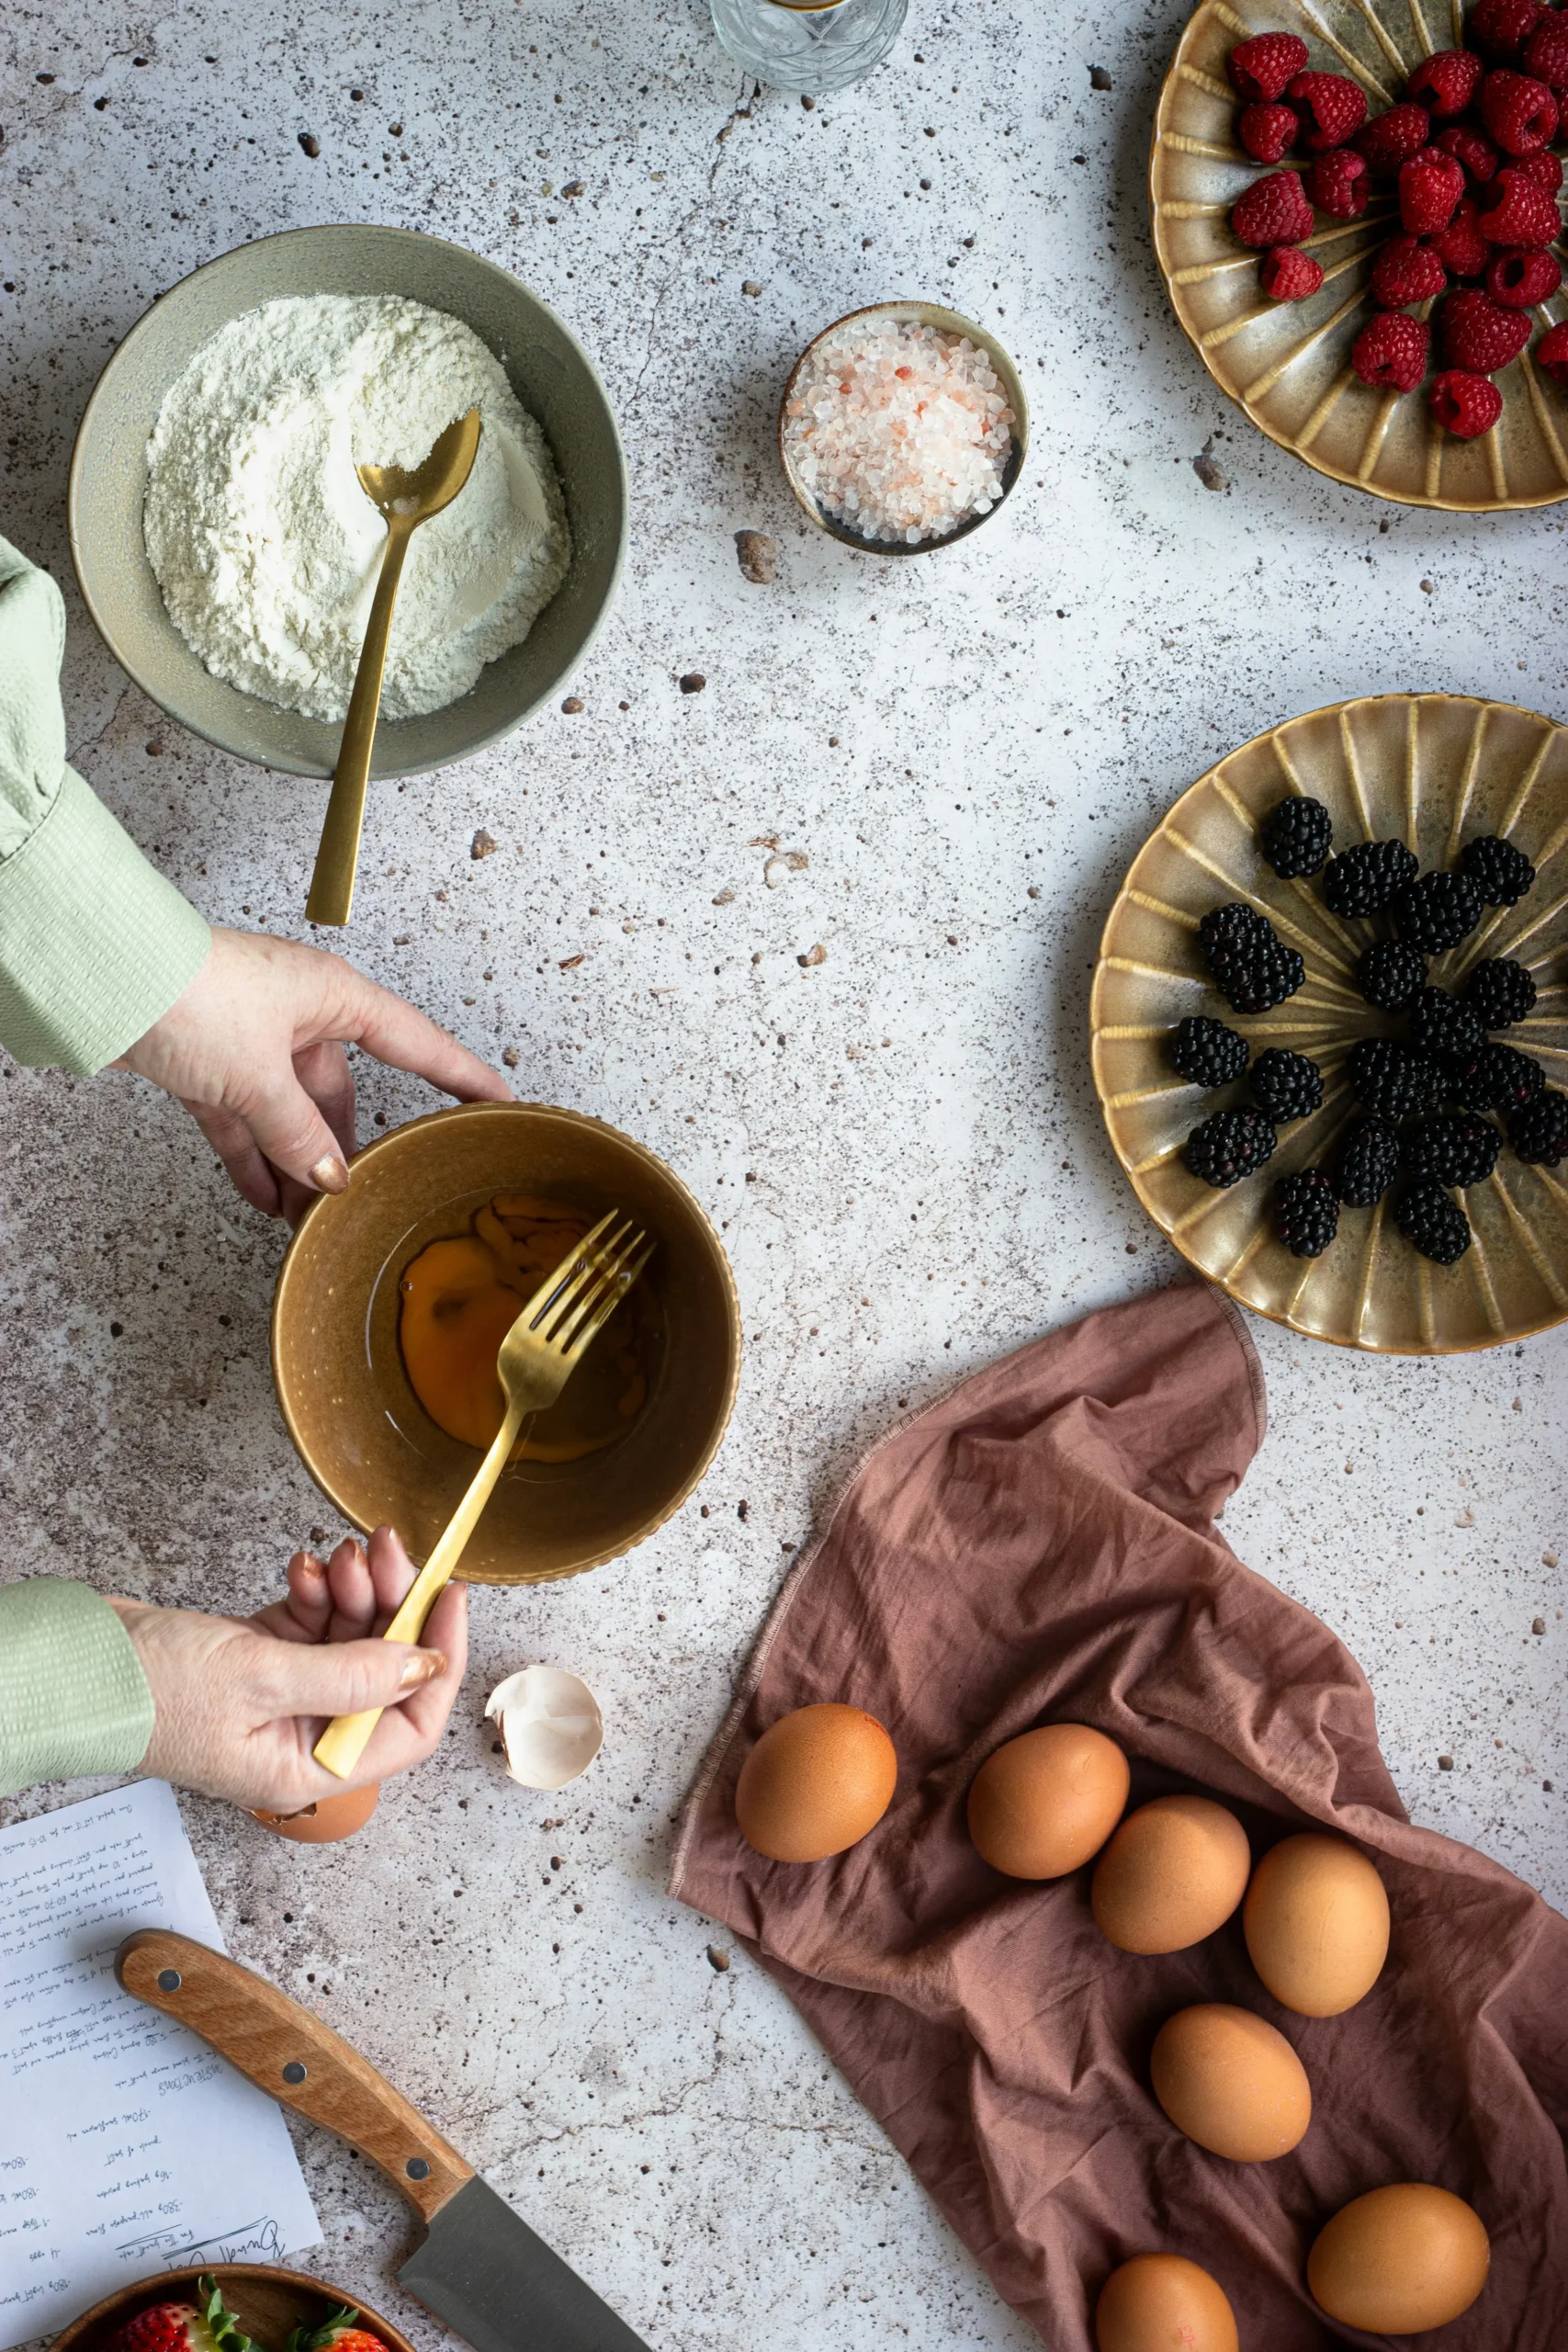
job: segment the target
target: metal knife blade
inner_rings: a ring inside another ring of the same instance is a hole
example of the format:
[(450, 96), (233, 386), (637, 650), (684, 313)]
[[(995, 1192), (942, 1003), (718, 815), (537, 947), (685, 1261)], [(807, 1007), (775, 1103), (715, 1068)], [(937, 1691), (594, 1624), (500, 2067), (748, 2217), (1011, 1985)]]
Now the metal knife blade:
[(644, 2343), (483, 2179), (475, 2175), (431, 2217), (427, 2236), (399, 2272), (400, 2283), (478, 2352), (649, 2352)]

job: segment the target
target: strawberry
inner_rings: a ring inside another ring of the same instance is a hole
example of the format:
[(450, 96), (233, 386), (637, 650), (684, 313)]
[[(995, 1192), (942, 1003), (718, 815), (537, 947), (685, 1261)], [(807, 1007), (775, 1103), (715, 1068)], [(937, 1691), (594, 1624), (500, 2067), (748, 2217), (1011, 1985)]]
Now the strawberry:
[(1278, 32), (1262, 34), (1243, 41), (1230, 51), (1226, 65), (1232, 81), (1245, 101), (1272, 103), (1281, 98), (1290, 81), (1309, 64), (1307, 43), (1296, 35)]
[(1549, 145), (1557, 133), (1559, 112), (1557, 99), (1545, 83), (1505, 68), (1487, 74), (1482, 87), (1481, 112), (1485, 127), (1497, 145), (1510, 156), (1527, 156)]
[(1300, 301), (1320, 290), (1325, 275), (1322, 265), (1310, 255), (1292, 246), (1277, 246), (1268, 253), (1259, 266), (1259, 278), (1264, 292), (1276, 301)]
[(1287, 85), (1286, 96), (1303, 120), (1303, 144), (1314, 154), (1344, 144), (1365, 123), (1368, 99), (1360, 87), (1345, 76), (1320, 72), (1299, 72)]
[(1504, 405), (1502, 393), (1486, 377), (1456, 369), (1440, 372), (1434, 379), (1429, 392), (1430, 407), (1438, 424), (1458, 438), (1474, 438), (1490, 430), (1500, 415)]
[(1562, 185), (1563, 166), (1558, 155), (1550, 150), (1542, 149), (1531, 154), (1518, 159), (1512, 166), (1532, 180), (1550, 196), (1555, 196)]
[(1493, 250), (1481, 232), (1477, 207), (1472, 198), (1462, 199), (1448, 229), (1431, 240), (1431, 244), (1451, 277), (1462, 279), (1480, 277)]
[(1530, 319), (1520, 311), (1502, 308), (1479, 289), (1464, 288), (1450, 293), (1443, 306), (1440, 319), (1444, 358), (1450, 367), (1475, 374), (1489, 376), (1510, 364), (1530, 341)]
[(1403, 228), (1412, 236), (1435, 235), (1448, 227), (1466, 187), (1463, 168), (1453, 158), (1429, 146), (1399, 167), (1399, 203)]
[(1544, 84), (1558, 95), (1568, 93), (1568, 18), (1559, 15), (1548, 15), (1531, 34), (1525, 49), (1523, 62), (1528, 74)]
[(1545, 301), (1561, 288), (1562, 280), (1562, 268), (1553, 254), (1541, 250), (1504, 250), (1495, 254), (1485, 273), (1485, 290), (1491, 300), (1506, 309), (1528, 310)]
[(1461, 49), (1436, 52), (1423, 59), (1407, 78), (1411, 97), (1421, 102), (1435, 119), (1447, 119), (1461, 115), (1473, 100), (1483, 72), (1482, 60), (1471, 50)]
[(1238, 121), (1238, 138), (1247, 153), (1260, 163), (1278, 164), (1295, 143), (1300, 132), (1300, 119), (1289, 106), (1258, 102), (1244, 107)]
[(1540, 248), (1551, 245), (1561, 232), (1562, 223), (1557, 204), (1532, 175), (1515, 164), (1501, 168), (1489, 193), (1491, 200), (1478, 217), (1482, 233), (1490, 242), (1500, 244)]
[(1233, 231), (1243, 244), (1261, 249), (1300, 243), (1313, 232), (1314, 214), (1296, 173), (1282, 170), (1254, 182), (1234, 207), (1230, 217)]
[(331, 2312), (327, 2320), (312, 2331), (301, 2324), (296, 2326), (289, 2338), (288, 2352), (388, 2352), (383, 2340), (359, 2324), (360, 2314), (356, 2307), (343, 2305)]
[(1430, 119), (1426, 107), (1404, 101), (1368, 121), (1356, 135), (1354, 145), (1374, 173), (1392, 173), (1427, 144), (1430, 133)]
[(1536, 0), (1479, 0), (1470, 12), (1465, 27), (1466, 43), (1495, 63), (1515, 62), (1547, 10)]
[(1562, 322), (1550, 328), (1537, 345), (1533, 356), (1536, 365), (1555, 382), (1568, 389), (1568, 322)]
[(1371, 275), (1373, 300), (1380, 310), (1399, 310), (1416, 302), (1435, 298), (1447, 285), (1447, 272), (1438, 254), (1415, 237), (1407, 234), (1391, 237), (1379, 251)]
[(1357, 220), (1367, 209), (1371, 192), (1369, 167), (1364, 157), (1351, 148), (1343, 148), (1329, 151), (1314, 158), (1305, 175), (1305, 189), (1313, 203), (1334, 219)]
[(1483, 133), (1469, 126), (1452, 126), (1438, 132), (1432, 143), (1438, 150), (1457, 161), (1474, 186), (1487, 185), (1495, 175), (1501, 161), (1498, 152)]
[(257, 2348), (241, 2330), (224, 2304), (213, 2277), (204, 2276), (197, 2282), (203, 2301), (200, 2308), (186, 2302), (162, 2302), (141, 2311), (113, 2335), (104, 2352), (257, 2352)]
[(1429, 325), (1401, 311), (1387, 311), (1377, 314), (1358, 334), (1352, 346), (1351, 360), (1355, 372), (1366, 384), (1393, 388), (1404, 393), (1416, 389), (1425, 374), (1430, 345)]

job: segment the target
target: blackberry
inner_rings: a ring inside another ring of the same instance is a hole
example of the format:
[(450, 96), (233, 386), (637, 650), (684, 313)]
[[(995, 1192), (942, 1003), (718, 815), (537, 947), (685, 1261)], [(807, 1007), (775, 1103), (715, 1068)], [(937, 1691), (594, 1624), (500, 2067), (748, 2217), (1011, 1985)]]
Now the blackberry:
[(1467, 876), (1436, 870), (1421, 876), (1399, 895), (1394, 914), (1401, 939), (1427, 954), (1438, 954), (1459, 944), (1480, 922), (1483, 908), (1481, 890)]
[(1332, 822), (1327, 809), (1314, 798), (1292, 796), (1280, 802), (1262, 822), (1259, 832), (1260, 847), (1269, 863), (1282, 879), (1318, 874), (1328, 856), (1332, 837)]
[(1461, 872), (1477, 887), (1484, 901), (1495, 906), (1510, 906), (1517, 902), (1534, 885), (1536, 870), (1525, 854), (1510, 842), (1495, 835), (1472, 840), (1462, 850), (1460, 862)]
[(1379, 1118), (1363, 1118), (1354, 1122), (1343, 1138), (1335, 1161), (1334, 1182), (1339, 1199), (1349, 1206), (1371, 1206), (1380, 1199), (1399, 1172), (1404, 1156), (1397, 1132)]
[(1331, 911), (1343, 917), (1365, 917), (1385, 910), (1416, 876), (1419, 861), (1401, 841), (1390, 840), (1356, 844), (1330, 861), (1323, 876), (1324, 899)]
[(1425, 983), (1427, 971), (1426, 960), (1412, 947), (1398, 941), (1379, 943), (1365, 950), (1359, 962), (1358, 973), (1361, 993), (1371, 1004), (1391, 1012), (1404, 1007)]
[(1487, 1043), (1475, 1057), (1454, 1060), (1449, 1066), (1448, 1092), (1467, 1110), (1474, 1112), (1500, 1111), (1509, 1114), (1520, 1110), (1544, 1090), (1544, 1071), (1531, 1057), (1506, 1045)]
[(1185, 1164), (1194, 1175), (1215, 1189), (1225, 1189), (1258, 1170), (1272, 1155), (1276, 1142), (1275, 1127), (1259, 1111), (1247, 1106), (1221, 1111), (1199, 1125), (1189, 1137), (1184, 1151)]
[(1529, 969), (1511, 958), (1486, 958), (1475, 965), (1465, 991), (1465, 998), (1484, 1030), (1499, 1030), (1522, 1020), (1536, 1006), (1538, 990)]
[(1171, 1035), (1168, 1047), (1170, 1059), (1179, 1075), (1204, 1089), (1216, 1089), (1238, 1078), (1247, 1070), (1250, 1050), (1245, 1038), (1220, 1022), (1199, 1016), (1189, 1016), (1180, 1022)]
[(1280, 942), (1269, 922), (1243, 902), (1229, 902), (1205, 915), (1198, 929), (1213, 979), (1235, 1010), (1247, 1014), (1265, 1012), (1294, 994), (1303, 984), (1305, 974), (1302, 956)]
[(1471, 1113), (1459, 1116), (1444, 1115), (1424, 1121), (1407, 1132), (1403, 1144), (1406, 1170), (1417, 1178), (1431, 1179), (1447, 1187), (1461, 1189), (1484, 1181), (1493, 1172), (1501, 1146), (1501, 1134), (1490, 1122)]
[(1442, 1265), (1453, 1264), (1470, 1247), (1472, 1237), (1467, 1216), (1438, 1182), (1427, 1179), (1412, 1185), (1395, 1206), (1395, 1221), (1401, 1232), (1422, 1255)]
[(1523, 1161), (1556, 1167), (1568, 1152), (1568, 1096), (1556, 1090), (1545, 1089), (1526, 1105), (1511, 1114), (1508, 1122), (1509, 1138), (1516, 1155)]
[(1357, 1097), (1366, 1110), (1395, 1121), (1433, 1109), (1444, 1091), (1442, 1069), (1434, 1057), (1392, 1039), (1363, 1039), (1353, 1047), (1349, 1058), (1349, 1074)]
[(1338, 1220), (1338, 1204), (1330, 1180), (1319, 1170), (1308, 1169), (1280, 1180), (1275, 1189), (1274, 1208), (1277, 1235), (1287, 1250), (1299, 1258), (1310, 1259), (1319, 1257), (1336, 1238)]
[(1319, 1107), (1324, 1096), (1324, 1079), (1316, 1064), (1300, 1054), (1278, 1048), (1267, 1048), (1253, 1064), (1248, 1080), (1255, 1101), (1276, 1125), (1304, 1117)]
[(1478, 1053), (1485, 1042), (1484, 1029), (1474, 1009), (1440, 988), (1429, 986), (1421, 988), (1407, 1008), (1411, 1037), (1416, 1046), (1429, 1052), (1451, 1054), (1462, 1059)]

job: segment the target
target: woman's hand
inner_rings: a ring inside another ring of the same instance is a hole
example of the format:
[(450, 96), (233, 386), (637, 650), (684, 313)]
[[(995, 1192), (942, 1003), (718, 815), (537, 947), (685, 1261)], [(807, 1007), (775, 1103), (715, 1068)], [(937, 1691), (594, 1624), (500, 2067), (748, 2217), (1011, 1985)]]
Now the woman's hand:
[[(148, 1677), (156, 1710), (153, 1735), (141, 1769), (145, 1774), (252, 1808), (291, 1814), (323, 1797), (381, 1780), (425, 1759), (441, 1737), (461, 1681), (467, 1657), (467, 1588), (449, 1584), (434, 1606), (419, 1647), (378, 1639), (417, 1573), (396, 1532), (384, 1526), (371, 1537), (367, 1554), (353, 1540), (339, 1545), (326, 1566), (310, 1553), (297, 1554), (288, 1566), (288, 1598), (243, 1621), (111, 1599)], [(353, 1775), (342, 1781), (316, 1763), (310, 1752), (328, 1719), (373, 1707), (386, 1708)]]
[(298, 1218), (316, 1193), (345, 1191), (355, 1144), (355, 1089), (344, 1046), (353, 1042), (383, 1062), (422, 1077), (461, 1101), (511, 1100), (504, 1079), (429, 1019), (333, 955), (299, 944), (215, 927), (209, 960), (173, 1006), (116, 1064), (148, 1078), (185, 1103), (244, 1197), (262, 1211)]

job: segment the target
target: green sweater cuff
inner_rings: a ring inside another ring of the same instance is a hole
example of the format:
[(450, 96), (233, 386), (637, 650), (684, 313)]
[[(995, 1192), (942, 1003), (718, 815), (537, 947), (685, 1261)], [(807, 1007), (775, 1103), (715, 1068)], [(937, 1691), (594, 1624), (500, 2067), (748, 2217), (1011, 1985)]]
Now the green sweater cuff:
[(76, 773), (67, 766), (49, 810), (18, 849), (0, 864), (0, 1041), (20, 1065), (62, 1067), (83, 1075), (96, 1072), (132, 1046), (173, 1003), (199, 971), (210, 949), (210, 933), (203, 918), (152, 866)]
[(87, 1586), (56, 1577), (39, 1576), (0, 1589), (0, 1795), (10, 1795), (46, 1780), (131, 1771), (141, 1762), (152, 1736), (154, 1712), (151, 1690), (132, 1644), (114, 1610)]

